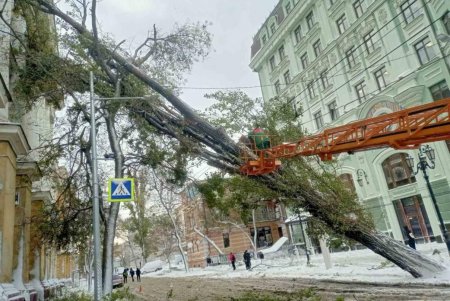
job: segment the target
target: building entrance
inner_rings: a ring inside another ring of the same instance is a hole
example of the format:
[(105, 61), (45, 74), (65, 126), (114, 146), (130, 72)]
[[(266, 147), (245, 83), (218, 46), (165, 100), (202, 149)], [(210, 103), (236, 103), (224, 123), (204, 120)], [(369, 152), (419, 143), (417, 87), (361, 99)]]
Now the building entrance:
[(434, 236), (431, 227), (422, 199), (420, 195), (404, 198), (394, 201), (394, 205), (402, 232), (405, 240), (407, 239), (407, 233), (405, 233), (405, 227), (411, 229), (415, 237), (417, 242), (428, 242), (434, 240)]

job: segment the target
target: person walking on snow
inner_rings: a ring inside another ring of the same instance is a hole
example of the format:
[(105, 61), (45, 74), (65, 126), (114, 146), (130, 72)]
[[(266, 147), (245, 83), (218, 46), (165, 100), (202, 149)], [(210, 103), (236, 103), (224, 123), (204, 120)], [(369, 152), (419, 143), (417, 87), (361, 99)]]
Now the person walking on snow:
[(236, 267), (235, 264), (236, 258), (235, 256), (231, 251), (228, 257), (228, 258), (232, 265), (234, 271), (235, 269), (236, 271)]
[(130, 269), (130, 275), (132, 279), (132, 282), (134, 282), (134, 278), (135, 272), (131, 267)]
[(127, 283), (128, 271), (129, 270), (125, 268), (122, 275), (123, 275), (123, 279), (124, 283)]
[(140, 278), (141, 272), (139, 268), (136, 268), (136, 274), (137, 280), (136, 278), (137, 282), (139, 282), (142, 280)]
[(247, 270), (250, 270), (251, 266), (251, 260), (250, 253), (245, 250), (243, 256), (244, 262)]

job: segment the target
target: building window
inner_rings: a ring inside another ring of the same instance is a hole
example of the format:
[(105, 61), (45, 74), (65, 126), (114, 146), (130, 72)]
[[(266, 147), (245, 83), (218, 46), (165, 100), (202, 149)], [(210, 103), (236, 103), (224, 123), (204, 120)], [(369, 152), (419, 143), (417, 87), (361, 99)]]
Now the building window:
[(279, 95), (281, 91), (280, 82), (281, 81), (277, 80), (274, 85), (275, 87), (276, 94)]
[(271, 33), (272, 34), (274, 34), (276, 30), (275, 25), (275, 23), (272, 23), (270, 27)]
[(407, 164), (406, 158), (409, 157), (404, 153), (398, 153), (393, 155), (388, 158), (382, 163), (382, 167), (384, 172), (386, 181), (389, 189), (391, 189), (412, 183), (417, 182), (414, 176), (411, 172)]
[(330, 85), (328, 77), (328, 71), (327, 69), (325, 70), (320, 74), (320, 78), (323, 90), (324, 89), (325, 89), (329, 87)]
[(308, 28), (308, 30), (311, 30), (313, 28), (314, 24), (314, 16), (312, 10), (306, 17), (307, 24)]
[(314, 114), (314, 119), (318, 130), (320, 130), (324, 125), (321, 111), (318, 111), (318, 112)]
[(430, 87), (429, 89), (433, 99), (435, 101), (445, 98), (450, 97), (450, 91), (447, 84), (445, 80), (442, 81)]
[(228, 248), (230, 246), (230, 242), (229, 233), (223, 233), (223, 240), (224, 248)]
[(316, 95), (314, 87), (314, 81), (311, 81), (311, 82), (307, 84), (308, 96), (309, 94), (310, 99), (312, 99), (316, 97)]
[(405, 23), (408, 24), (421, 14), (421, 10), (420, 8), (417, 0), (406, 0), (400, 7)]
[(363, 2), (363, 0), (358, 0), (353, 3), (353, 7), (355, 12), (356, 17), (359, 18), (363, 15), (364, 12), (362, 4)]
[(322, 48), (321, 50), (321, 46), (320, 39), (316, 41), (313, 45), (313, 47), (316, 58), (320, 55)]
[(355, 51), (355, 47), (353, 46), (345, 52), (346, 59), (348, 64), (348, 68), (350, 69), (354, 67), (356, 64), (355, 58), (354, 55)]
[(291, 3), (289, 2), (287, 2), (286, 6), (285, 4), (286, 14), (289, 14), (291, 10)]
[(364, 81), (363, 81), (355, 85), (355, 90), (360, 104), (366, 100), (366, 96), (365, 89), (366, 86)]
[(295, 41), (297, 45), (301, 40), (302, 36), (301, 35), (301, 27), (300, 25), (296, 27), (294, 31)]
[(344, 13), (338, 20), (337, 18), (336, 25), (337, 23), (338, 32), (341, 34), (343, 34), (346, 28), (346, 24), (345, 26), (346, 18)]
[(373, 30), (371, 31), (363, 37), (365, 48), (368, 54), (372, 53), (375, 49), (375, 46), (373, 40)]
[(280, 58), (280, 62), (281, 61), (285, 58), (285, 54), (284, 45), (282, 45), (278, 50)]
[[(258, 227), (256, 230), (257, 243), (257, 247), (264, 247), (271, 246), (273, 243), (273, 238), (271, 232), (271, 228), (267, 226), (268, 227)], [(254, 240), (255, 232), (254, 228), (250, 228), (251, 238), (252, 236), (252, 241)]]
[(271, 70), (272, 72), (276, 67), (275, 56), (272, 56), (269, 60), (269, 62)]
[(450, 34), (450, 12), (446, 12), (442, 18), (443, 23), (446, 30), (447, 34)]
[(267, 40), (267, 36), (265, 35), (263, 35), (262, 40), (262, 44), (264, 45), (265, 44)]
[(414, 45), (419, 61), (421, 65), (425, 64), (434, 58), (436, 55), (432, 47), (430, 47), (431, 42), (429, 38), (430, 37), (426, 37)]
[(290, 84), (291, 81), (290, 74), (289, 70), (285, 72), (284, 75), (284, 80), (286, 85)]
[(385, 78), (386, 70), (384, 66), (378, 70), (375, 73), (374, 71), (374, 75), (377, 85), (379, 91), (386, 87), (386, 82)]
[(339, 113), (336, 101), (334, 101), (330, 103), (329, 102), (328, 106), (330, 117), (333, 122), (339, 118)]
[(308, 63), (308, 58), (307, 53), (304, 53), (301, 57), (301, 61), (303, 69), (305, 69), (308, 67), (309, 61)]
[(356, 192), (356, 191), (353, 178), (351, 174), (347, 173), (345, 174), (343, 174), (339, 175), (340, 180), (342, 181), (345, 188), (351, 192)]

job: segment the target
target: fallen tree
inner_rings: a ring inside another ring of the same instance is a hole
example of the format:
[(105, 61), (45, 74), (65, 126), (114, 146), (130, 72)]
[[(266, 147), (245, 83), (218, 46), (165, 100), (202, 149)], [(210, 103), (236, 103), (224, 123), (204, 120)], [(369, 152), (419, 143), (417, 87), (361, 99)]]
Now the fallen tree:
[[(178, 97), (149, 76), (135, 65), (125, 52), (120, 51), (120, 44), (114, 49), (109, 49), (100, 43), (96, 37), (84, 26), (60, 10), (51, 1), (41, 0), (23, 0), (38, 7), (44, 12), (57, 16), (73, 28), (85, 41), (86, 48), (96, 55), (92, 56), (103, 69), (106, 61), (110, 69), (119, 68), (133, 75), (163, 97), (169, 104), (159, 101), (143, 101), (127, 105), (132, 115), (137, 119), (141, 117), (163, 134), (178, 140), (189, 148), (191, 152), (204, 160), (209, 164), (232, 174), (239, 174), (239, 167), (241, 163), (240, 154), (245, 153), (249, 156), (255, 155), (244, 145), (234, 142), (223, 129), (212, 126)], [(376, 231), (372, 224), (363, 222), (364, 210), (358, 205), (354, 197), (336, 187), (332, 178), (311, 168), (309, 164), (302, 159), (297, 159), (298, 165), (304, 170), (300, 174), (298, 167), (285, 166), (282, 173), (276, 173), (254, 177), (255, 183), (261, 184), (280, 196), (294, 200), (301, 206), (336, 232), (357, 241), (410, 273), (415, 277), (434, 275), (444, 270), (444, 266), (383, 234)], [(340, 205), (342, 210), (336, 210)], [(350, 202), (353, 206), (347, 206)]]

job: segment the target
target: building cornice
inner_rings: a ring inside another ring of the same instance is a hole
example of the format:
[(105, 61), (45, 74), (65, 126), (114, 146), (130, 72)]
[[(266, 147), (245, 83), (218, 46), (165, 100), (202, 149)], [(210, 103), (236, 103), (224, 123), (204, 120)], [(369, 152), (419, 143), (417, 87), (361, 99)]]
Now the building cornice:
[(52, 196), (50, 191), (35, 191), (33, 192), (32, 193), (32, 201), (50, 201), (52, 200)]
[(0, 122), (0, 141), (7, 141), (11, 146), (16, 156), (26, 156), (31, 149), (23, 129), (21, 125), (16, 123), (10, 123)]
[(16, 171), (17, 175), (25, 175), (27, 176), (33, 181), (39, 180), (42, 176), (42, 174), (37, 162), (33, 161), (18, 161), (17, 164), (17, 169)]

